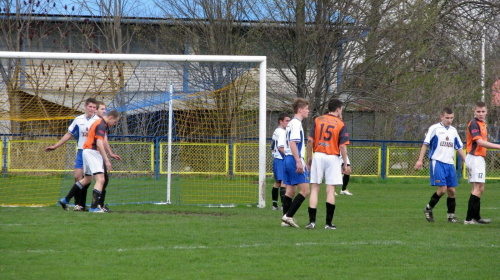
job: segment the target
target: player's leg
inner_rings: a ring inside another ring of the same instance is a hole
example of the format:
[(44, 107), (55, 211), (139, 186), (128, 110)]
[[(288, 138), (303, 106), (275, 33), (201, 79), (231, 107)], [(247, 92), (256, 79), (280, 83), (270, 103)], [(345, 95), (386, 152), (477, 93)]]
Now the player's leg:
[(333, 219), (336, 205), (335, 204), (335, 185), (326, 185), (326, 193), (327, 197), (326, 202), (326, 218), (325, 229), (336, 229), (335, 225), (332, 224)]
[(479, 156), (475, 156), (467, 154), (466, 158), (466, 162), (468, 177), (468, 181), (472, 184), (472, 188), (470, 197), (468, 203), (468, 209), (466, 218), (463, 224), (473, 224), (488, 223), (491, 221), (488, 219), (482, 219), (480, 215), (480, 200), (484, 190), (485, 179), (486, 171), (484, 158)]
[(99, 204), (104, 211), (106, 212), (110, 212), (110, 209), (106, 206), (105, 205), (104, 206), (107, 189), (107, 188), (109, 181), (109, 174), (108, 174), (106, 166), (105, 165), (103, 166), (104, 170), (104, 178), (103, 189), (101, 194), (101, 198), (99, 202)]
[(309, 189), (309, 184), (305, 178), (306, 182), (297, 184), (300, 190), (293, 200), (291, 205), (288, 211), (282, 218), (282, 220), (290, 225), (290, 226), (298, 228), (299, 226), (294, 222), (293, 217), (298, 210), (305, 199), (309, 194), (310, 190)]
[(278, 202), (279, 190), (281, 185), (281, 181), (275, 181), (272, 190), (272, 210), (278, 210)]
[(98, 172), (100, 173), (94, 173), (95, 183), (93, 191), (93, 197), (91, 206), (89, 210), (89, 212), (105, 212), (100, 208), (99, 207), (99, 202), (101, 199), (102, 192), (105, 179), (104, 177), (104, 173), (102, 172)]
[(58, 202), (62, 207), (65, 211), (69, 209), (69, 203), (70, 201), (74, 196), (75, 200), (75, 205), (78, 205), (78, 203), (80, 199), (80, 193), (81, 187), (79, 186), (75, 186), (77, 182), (83, 178), (83, 163), (82, 150), (78, 150), (77, 154), (76, 155), (74, 169), (74, 179), (75, 185), (72, 186), (72, 187), (66, 196), (58, 201)]
[(318, 199), (320, 187), (320, 184), (315, 183), (311, 183), (311, 190), (309, 198), (309, 205), (308, 209), (309, 219), (309, 223), (306, 227), (306, 229), (313, 229), (315, 228), (316, 218)]
[(424, 209), (424, 213), (426, 218), (429, 222), (434, 222), (434, 219), (432, 210), (439, 201), (441, 197), (445, 194), (447, 190), (446, 181), (446, 176), (445, 171), (443, 168), (443, 164), (436, 160), (432, 160), (430, 167), (430, 182), (431, 186), (437, 187), (437, 191), (432, 195), (428, 203)]
[(457, 223), (461, 222), (455, 217), (456, 202), (455, 195), (455, 189), (457, 185), (458, 187), (458, 180), (456, 174), (455, 166), (451, 164), (448, 164), (446, 173), (447, 173), (446, 183), (447, 185), (447, 221), (453, 223)]
[[(342, 189), (340, 193), (342, 195), (353, 195), (348, 189), (347, 191), (347, 187), (349, 183), (350, 178), (350, 174), (345, 173), (343, 174), (342, 185)], [(349, 166), (350, 166), (350, 164), (346, 164)]]

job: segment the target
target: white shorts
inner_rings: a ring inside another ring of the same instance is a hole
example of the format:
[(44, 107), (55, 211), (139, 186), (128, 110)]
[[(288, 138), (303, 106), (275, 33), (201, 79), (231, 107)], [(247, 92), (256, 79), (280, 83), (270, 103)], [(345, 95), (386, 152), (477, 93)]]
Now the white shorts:
[(334, 155), (329, 155), (324, 153), (316, 152), (313, 156), (310, 175), (310, 183), (321, 184), (324, 176), (325, 180), (325, 184), (330, 185), (343, 185), (342, 174), (342, 160), (340, 156)]
[(102, 157), (99, 151), (90, 149), (84, 149), (83, 152), (83, 167), (84, 173), (85, 175), (89, 175), (91, 176), (100, 173), (104, 173), (104, 162)]
[(467, 154), (465, 162), (466, 166), (468, 181), (470, 183), (485, 183), (486, 170), (485, 161), (484, 157)]

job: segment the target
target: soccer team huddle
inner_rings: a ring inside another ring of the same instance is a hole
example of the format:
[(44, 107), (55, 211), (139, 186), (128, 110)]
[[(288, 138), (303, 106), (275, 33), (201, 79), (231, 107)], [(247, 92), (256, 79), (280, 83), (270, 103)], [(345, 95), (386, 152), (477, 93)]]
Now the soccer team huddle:
[[(75, 202), (74, 211), (87, 211), (95, 213), (99, 213), (110, 212), (109, 208), (105, 204), (106, 189), (109, 180), (108, 171), (112, 171), (112, 167), (109, 157), (122, 161), (120, 156), (112, 152), (108, 140), (108, 128), (116, 125), (120, 118), (120, 114), (115, 110), (111, 110), (106, 114), (106, 107), (104, 103), (96, 100), (93, 98), (88, 98), (85, 103), (85, 114), (76, 117), (69, 127), (67, 132), (56, 144), (45, 149), (47, 151), (53, 151), (62, 145), (73, 137), (77, 138), (77, 146), (78, 150), (76, 156), (74, 169), (75, 183), (66, 196), (58, 201), (64, 210), (68, 210), (70, 201), (74, 196)], [(87, 210), (86, 203), (87, 191), (91, 183), (93, 178), (95, 178), (95, 184), (93, 189), (91, 206)]]
[[(349, 144), (349, 134), (342, 120), (343, 101), (331, 98), (328, 103), (328, 113), (315, 118), (308, 136), (307, 153), (307, 164), (305, 160), (306, 146), (302, 121), (309, 116), (309, 102), (302, 98), (296, 98), (292, 104), (293, 116), (292, 120), (285, 114), (280, 114), (277, 127), (273, 134), (271, 148), (274, 159), (273, 163), (274, 185), (272, 192), (273, 209), (278, 210), (277, 199), (280, 192), (283, 214), (281, 221), (281, 226), (299, 228), (294, 216), (308, 195), (309, 197), (309, 222), (304, 228), (309, 229), (316, 229), (316, 217), (320, 185), (324, 179), (326, 187), (326, 219), (324, 228), (332, 230), (337, 228), (332, 224), (335, 211), (335, 186), (342, 185), (341, 194), (352, 195), (346, 188), (351, 171), (347, 148)], [(468, 181), (472, 186), (467, 212), (464, 224), (487, 224), (492, 221), (480, 216), (480, 200), (484, 190), (486, 170), (485, 158), (487, 148), (500, 149), (500, 145), (487, 141), (487, 131), (485, 123), (487, 110), (485, 102), (476, 102), (474, 109), (474, 117), (467, 126), (466, 156), (463, 150), (463, 145), (456, 129), (451, 125), (454, 117), (453, 110), (449, 107), (444, 107), (440, 115), (441, 121), (431, 126), (428, 130), (415, 166), (417, 170), (423, 168), (423, 158), (429, 148), (428, 157), (430, 161), (430, 184), (437, 189), (424, 209), (425, 218), (430, 222), (434, 222), (433, 209), (445, 193), (447, 194), (447, 221), (451, 223), (461, 222), (455, 215), (456, 202), (455, 197), (455, 188), (458, 184), (455, 165), (455, 153), (457, 152), (466, 166)]]

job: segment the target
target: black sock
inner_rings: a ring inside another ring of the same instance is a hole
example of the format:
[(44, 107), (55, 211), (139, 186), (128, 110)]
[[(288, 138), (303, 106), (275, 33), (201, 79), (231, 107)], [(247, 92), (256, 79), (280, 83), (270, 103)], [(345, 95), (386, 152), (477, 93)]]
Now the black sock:
[(292, 198), (289, 197), (285, 195), (284, 194), (282, 202), (283, 210), (283, 211), (284, 216), (288, 211), (289, 210), (292, 203)]
[(293, 200), (291, 204), (290, 208), (287, 213), (286, 212), (287, 217), (293, 217), (298, 210), (305, 199), (305, 197), (301, 194), (299, 193)]
[(432, 196), (430, 200), (428, 205), (430, 206), (430, 210), (431, 208), (432, 210), (439, 201), (441, 197), (438, 194), (437, 196), (437, 192), (435, 192)]
[(82, 203), (78, 204), (83, 207), (87, 206), (86, 205), (87, 198), (87, 194), (90, 184), (84, 185), (80, 192), (80, 202)]
[(283, 200), (286, 192), (286, 188), (284, 187), (280, 187), (279, 189), (280, 197), (282, 206), (283, 208)]
[(103, 175), (105, 176), (105, 180), (103, 185), (103, 189), (101, 193), (101, 198), (99, 204), (102, 207), (104, 207), (104, 205), (106, 194), (106, 188), (108, 184), (109, 180), (109, 177), (107, 172)]
[(68, 203), (74, 196), (75, 200), (75, 206), (77, 203), (77, 199), (78, 201), (79, 195), (78, 197), (81, 187), (82, 189), (82, 186), (80, 182), (76, 182), (72, 187), (65, 198)]
[(273, 187), (272, 190), (272, 203), (274, 207), (276, 207), (279, 205), (277, 204), (279, 192), (279, 188), (277, 188)]
[(476, 220), (480, 220), (481, 219), (480, 210), (481, 198), (476, 196), (476, 198), (475, 217)]
[(342, 191), (345, 191), (347, 188), (348, 182), (349, 184), (350, 175), (346, 175), (346, 173), (343, 177), (343, 180)]
[(472, 194), (471, 193), (468, 204), (468, 209), (466, 219), (466, 221), (471, 221), (472, 219), (476, 219), (476, 218), (479, 214), (479, 206), (480, 198)]
[(336, 206), (334, 205), (336, 204), (331, 204), (327, 202), (326, 203), (326, 225), (332, 225), (332, 222)]
[(457, 199), (453, 198), (448, 197), (447, 200), (448, 214), (453, 214), (455, 213), (456, 205), (456, 200)]
[(310, 223), (315, 223), (316, 221), (316, 217), (317, 209), (315, 208), (308, 207), (309, 219)]
[(91, 208), (97, 208), (98, 205), (101, 198), (101, 192), (95, 189), (93, 191), (93, 197), (92, 201)]

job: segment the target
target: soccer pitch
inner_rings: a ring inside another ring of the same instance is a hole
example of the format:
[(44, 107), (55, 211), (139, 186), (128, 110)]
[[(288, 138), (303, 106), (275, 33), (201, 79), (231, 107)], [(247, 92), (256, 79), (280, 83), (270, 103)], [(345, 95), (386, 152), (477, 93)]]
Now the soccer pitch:
[[(349, 187), (354, 196), (337, 196), (334, 223), (338, 229), (332, 232), (322, 228), (325, 217), (324, 188), (321, 193), (317, 219), (318, 229), (304, 230), (308, 220), (307, 199), (295, 216), (301, 229), (280, 228), (281, 211), (271, 211), (270, 191), (273, 183), (268, 180), (267, 197), (267, 209), (243, 206), (232, 208), (214, 208), (194, 206), (162, 205), (117, 205), (112, 207), (113, 213), (87, 213), (62, 211), (60, 206), (33, 208), (0, 208), (0, 273), (2, 279), (175, 279), (442, 279), (497, 279), (500, 274), (500, 181), (487, 181), (481, 207), (482, 216), (493, 220), (490, 225), (477, 225), (451, 224), (446, 222), (446, 197), (442, 198), (434, 210), (435, 223), (426, 222), (423, 211), (435, 188), (430, 187), (427, 179), (395, 179), (385, 180), (353, 177)], [(462, 221), (465, 217), (471, 186), (462, 179), (457, 189), (457, 217)]]

